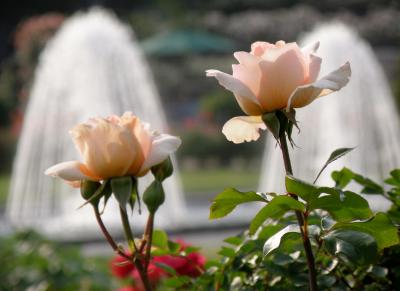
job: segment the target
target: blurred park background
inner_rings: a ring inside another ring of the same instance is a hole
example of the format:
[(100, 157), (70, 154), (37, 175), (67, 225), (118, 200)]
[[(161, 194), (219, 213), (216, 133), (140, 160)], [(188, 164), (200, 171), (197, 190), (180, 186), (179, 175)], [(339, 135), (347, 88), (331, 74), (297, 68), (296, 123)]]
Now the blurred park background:
[[(20, 1), (4, 0), (0, 14), (0, 215), (4, 214), (14, 156), (32, 84), (35, 77), (35, 70), (41, 51), (67, 18), (77, 12), (96, 6), (107, 8), (114, 12), (122, 22), (132, 28), (151, 68), (168, 121), (170, 132), (181, 137), (183, 142), (177, 156), (184, 192), (189, 202), (200, 200), (206, 203), (217, 193), (230, 185), (244, 191), (257, 189), (264, 141), (238, 145), (228, 142), (221, 133), (223, 122), (242, 113), (230, 93), (215, 85), (215, 81), (205, 78), (205, 69), (217, 68), (230, 73), (234, 51), (243, 50), (248, 51), (251, 43), (256, 40), (274, 42), (282, 39), (288, 42), (298, 40), (303, 34), (312, 30), (318, 23), (333, 20), (340, 20), (356, 30), (370, 43), (387, 76), (398, 106), (400, 102), (400, 0), (323, 0), (319, 1), (303, 0), (213, 0), (208, 1), (160, 0), (135, 1), (119, 0), (90, 1), (86, 0), (52, 1), (48, 0)], [(72, 270), (88, 270), (91, 262), (86, 262)], [(25, 234), (33, 239), (33, 246), (39, 239), (33, 234)], [(6, 245), (12, 245), (19, 238), (9, 238)]]
[(172, 133), (181, 136), (183, 144), (178, 154), (185, 194), (195, 196), (199, 194), (213, 196), (212, 190), (222, 189), (231, 184), (244, 190), (256, 188), (263, 142), (237, 145), (227, 142), (220, 132), (224, 122), (231, 117), (240, 114), (240, 110), (230, 93), (217, 87), (214, 81), (205, 78), (204, 71), (209, 68), (218, 68), (229, 73), (233, 50), (248, 50), (251, 43), (256, 40), (264, 40), (274, 42), (278, 40), (295, 41), (321, 21), (338, 20), (345, 22), (358, 31), (371, 44), (389, 79), (396, 97), (400, 101), (400, 57), (399, 53), (400, 37), (400, 1), (344, 0), (309, 1), (305, 0), (264, 1), (260, 0), (210, 1), (122, 1), (55, 1), (35, 0), (23, 4), (12, 1), (4, 1), (0, 22), (0, 148), (1, 155), (0, 168), (0, 211), (4, 210), (12, 163), (37, 62), (41, 51), (66, 18), (76, 12), (94, 6), (102, 6), (114, 11), (123, 22), (131, 27), (146, 55), (157, 85)]

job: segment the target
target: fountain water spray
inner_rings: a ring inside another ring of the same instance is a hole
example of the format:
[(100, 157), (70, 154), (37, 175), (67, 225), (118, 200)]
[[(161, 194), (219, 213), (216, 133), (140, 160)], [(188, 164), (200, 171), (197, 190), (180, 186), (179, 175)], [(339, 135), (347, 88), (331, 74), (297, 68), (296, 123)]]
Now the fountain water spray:
[[(297, 116), (301, 133), (297, 136), (297, 130), (293, 129), (293, 138), (297, 146), (291, 153), (291, 157), (295, 176), (308, 181), (313, 181), (320, 169), (334, 149), (342, 147), (357, 147), (352, 152), (330, 165), (317, 182), (322, 185), (333, 185), (329, 173), (335, 169), (340, 169), (345, 166), (355, 171), (381, 182), (388, 176), (390, 170), (400, 166), (400, 124), (398, 114), (391, 91), (383, 71), (370, 46), (348, 27), (339, 23), (332, 23), (319, 26), (315, 31), (304, 37), (301, 43), (306, 45), (320, 40), (320, 47), (317, 54), (323, 58), (320, 75), (323, 76), (345, 62), (350, 60), (352, 71), (350, 83), (340, 91), (316, 101), (304, 108), (297, 110)], [(263, 192), (267, 190), (283, 193), (284, 170), (281, 159), (280, 153), (276, 148), (276, 142), (273, 138), (269, 138), (265, 148), (259, 190)], [(388, 207), (386, 201), (380, 200), (370, 206), (376, 209)]]
[[(80, 156), (74, 147), (68, 132), (75, 124), (85, 121), (90, 117), (114, 114), (120, 115), (126, 111), (131, 111), (145, 121), (151, 124), (153, 129), (166, 130), (166, 119), (148, 66), (129, 28), (122, 24), (112, 15), (106, 11), (97, 8), (85, 13), (79, 13), (67, 20), (57, 34), (47, 46), (40, 57), (39, 65), (36, 71), (34, 84), (32, 89), (14, 164), (10, 193), (6, 210), (6, 215), (10, 222), (17, 227), (33, 227), (51, 236), (59, 238), (90, 237), (99, 234), (90, 206), (77, 210), (78, 206), (84, 202), (80, 197), (79, 192), (56, 179), (43, 175), (46, 168), (59, 162), (76, 159)], [(157, 214), (159, 218), (155, 221), (162, 227), (175, 227), (182, 223), (185, 209), (180, 182), (176, 169), (175, 174), (165, 181), (166, 201)], [(103, 216), (106, 223), (110, 225), (119, 225), (119, 215), (116, 201), (111, 201)], [(142, 189), (151, 181), (149, 176), (139, 187)]]

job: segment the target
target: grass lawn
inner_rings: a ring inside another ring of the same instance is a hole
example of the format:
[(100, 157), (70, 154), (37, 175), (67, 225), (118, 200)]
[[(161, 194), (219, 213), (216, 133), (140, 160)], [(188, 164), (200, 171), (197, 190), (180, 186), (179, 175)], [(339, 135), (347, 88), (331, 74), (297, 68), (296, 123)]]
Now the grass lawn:
[(233, 187), (243, 191), (256, 190), (258, 185), (259, 173), (258, 169), (256, 170), (244, 170), (242, 171), (225, 168), (220, 168), (218, 169), (205, 169), (181, 171), (180, 173), (185, 193), (189, 195), (201, 192), (211, 191), (215, 191), (219, 192), (228, 187)]

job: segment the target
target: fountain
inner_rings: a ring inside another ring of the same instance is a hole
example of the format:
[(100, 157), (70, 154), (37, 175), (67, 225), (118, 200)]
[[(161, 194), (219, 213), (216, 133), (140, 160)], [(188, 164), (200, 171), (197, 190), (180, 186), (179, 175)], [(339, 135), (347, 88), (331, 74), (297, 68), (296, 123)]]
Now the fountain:
[[(79, 13), (69, 19), (47, 46), (41, 55), (27, 110), (14, 164), (11, 186), (5, 217), (16, 227), (33, 227), (50, 236), (60, 239), (93, 237), (99, 234), (90, 205), (77, 210), (78, 206), (84, 202), (78, 192), (57, 179), (43, 175), (46, 168), (61, 161), (76, 160), (79, 156), (68, 133), (71, 127), (93, 116), (103, 116), (131, 111), (145, 121), (151, 123), (153, 129), (165, 131), (166, 119), (151, 74), (140, 49), (135, 41), (131, 31), (108, 12), (96, 7), (87, 13)], [(179, 177), (176, 173), (164, 182), (167, 197), (165, 203), (160, 209), (155, 224), (161, 227), (174, 228), (182, 224), (185, 208)], [(112, 233), (119, 224), (119, 216), (116, 202), (112, 201), (107, 207), (103, 216), (106, 224), (110, 225)], [(147, 177), (139, 186), (142, 190), (151, 180)], [(140, 219), (144, 220), (146, 215), (141, 215)]]
[[(325, 75), (347, 60), (351, 62), (352, 76), (349, 84), (340, 91), (316, 101), (310, 105), (297, 111), (297, 117), (302, 132), (298, 135), (294, 129), (293, 138), (298, 148), (290, 152), (295, 176), (308, 181), (313, 181), (317, 173), (334, 149), (342, 147), (357, 147), (351, 153), (330, 165), (319, 179), (317, 184), (326, 185), (333, 185), (329, 172), (335, 169), (341, 169), (344, 165), (381, 183), (388, 175), (390, 170), (396, 167), (400, 167), (400, 124), (393, 97), (381, 66), (378, 62), (370, 46), (356, 35), (351, 29), (340, 23), (331, 23), (320, 26), (313, 32), (303, 38), (301, 43), (306, 44), (320, 40), (320, 47), (317, 54), (323, 58), (320, 76)], [(279, 150), (275, 148), (276, 144), (275, 139), (269, 138), (266, 145), (259, 188), (260, 191), (275, 191), (283, 193), (284, 170)], [(375, 209), (388, 207), (388, 202), (368, 195), (367, 199), (371, 199), (370, 203)]]

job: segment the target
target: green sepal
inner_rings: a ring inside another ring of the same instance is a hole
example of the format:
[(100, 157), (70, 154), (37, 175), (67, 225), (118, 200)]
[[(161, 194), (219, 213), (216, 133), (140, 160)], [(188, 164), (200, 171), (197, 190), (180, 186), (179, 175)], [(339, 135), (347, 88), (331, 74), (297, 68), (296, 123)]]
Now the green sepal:
[(280, 126), (280, 121), (277, 116), (275, 111), (270, 113), (266, 113), (262, 115), (262, 119), (265, 124), (269, 130), (277, 140), (279, 139), (281, 124)]
[(81, 195), (84, 200), (88, 200), (91, 199), (90, 203), (94, 205), (98, 205), (99, 201), (101, 197), (98, 194), (97, 197), (91, 198), (102, 185), (100, 182), (87, 180), (83, 180), (81, 183), (81, 185), (80, 189)]
[(126, 211), (126, 205), (128, 202), (132, 192), (132, 178), (128, 176), (124, 176), (126, 177), (120, 177), (112, 178), (111, 181), (111, 185), (112, 191), (117, 200), (118, 201), (121, 208)]
[(128, 203), (132, 211), (133, 211), (136, 201), (138, 201), (139, 209), (139, 213), (141, 213), (141, 206), (140, 199), (138, 191), (138, 183), (136, 178), (132, 177), (132, 188), (131, 193), (128, 200)]
[(83, 180), (82, 182), (81, 180), (81, 193), (82, 197), (86, 200), (79, 208), (81, 208), (86, 205), (90, 203), (91, 204), (98, 209), (98, 205), (101, 198), (104, 194), (104, 190), (107, 182), (107, 180), (103, 181), (103, 183), (96, 182), (87, 180)]
[(160, 205), (162, 205), (165, 199), (165, 195), (162, 184), (159, 180), (154, 180), (148, 187), (145, 191), (143, 195), (143, 201), (146, 205), (150, 213), (154, 214), (157, 210)]
[(155, 178), (160, 181), (164, 181), (164, 180), (172, 175), (173, 171), (173, 166), (172, 161), (170, 157), (169, 157), (161, 163), (156, 165), (151, 168), (151, 170)]

